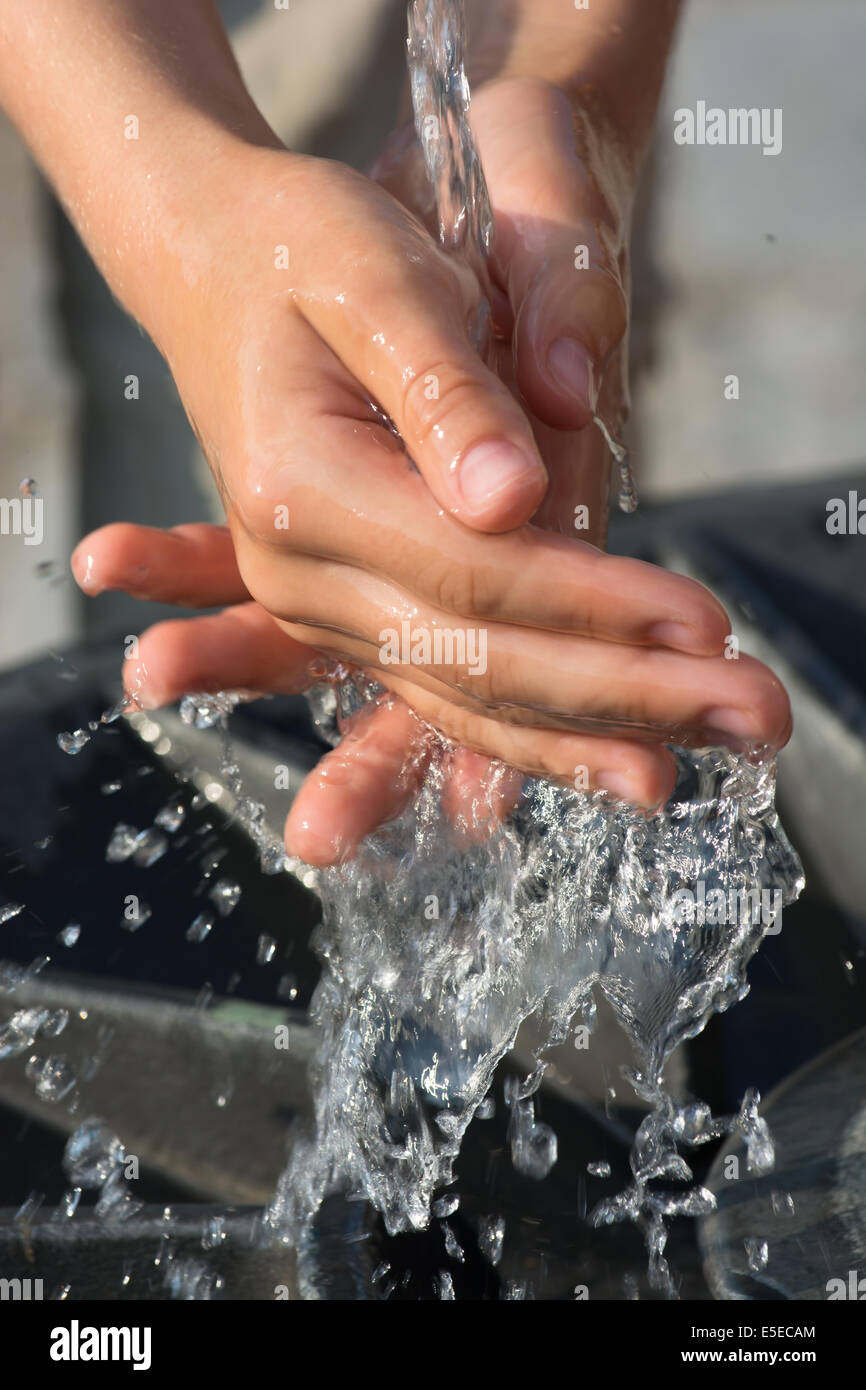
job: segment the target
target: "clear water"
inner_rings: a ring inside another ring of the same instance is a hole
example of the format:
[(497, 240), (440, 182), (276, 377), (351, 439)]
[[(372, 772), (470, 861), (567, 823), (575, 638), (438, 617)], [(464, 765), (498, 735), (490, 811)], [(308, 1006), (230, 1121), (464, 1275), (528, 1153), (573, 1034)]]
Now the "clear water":
[[(534, 1096), (543, 1077), (545, 1047), (566, 1041), (577, 1024), (594, 1025), (593, 990), (605, 996), (634, 1048), (629, 1084), (651, 1107), (634, 1140), (631, 1185), (591, 1214), (595, 1224), (636, 1220), (646, 1234), (655, 1286), (674, 1290), (663, 1256), (667, 1220), (709, 1209), (713, 1198), (694, 1185), (681, 1151), (737, 1129), (745, 1136), (753, 1172), (772, 1166), (772, 1143), (751, 1093), (736, 1116), (715, 1118), (701, 1102), (668, 1096), (661, 1076), (672, 1050), (746, 993), (745, 968), (769, 924), (746, 912), (724, 925), (698, 927), (680, 919), (675, 895), (682, 886), (704, 882), (708, 895), (713, 889), (772, 888), (789, 904), (802, 888), (802, 872), (773, 811), (773, 762), (751, 762), (726, 750), (678, 751), (680, 782), (664, 813), (649, 819), (633, 809), (538, 781), (528, 782), (521, 807), (491, 840), (466, 846), (465, 827), (449, 825), (440, 804), (452, 750), (440, 740), (425, 783), (402, 818), (368, 838), (357, 860), (319, 875), (325, 916), (316, 941), (325, 971), (311, 1007), (322, 1037), (313, 1075), (315, 1128), (297, 1144), (271, 1211), (271, 1224), (294, 1238), (334, 1190), (365, 1195), (383, 1215), (390, 1232), (426, 1227), (435, 1195), (449, 1186), (465, 1129), (488, 1095), (498, 1063), (512, 1046), (521, 1022), (533, 1015), (544, 1039), (538, 1067), (523, 1084), (506, 1088), (512, 1160), (521, 1172), (542, 1179), (556, 1160), (556, 1135), (534, 1115)], [(362, 697), (343, 685), (335, 694), (345, 713)]]
[[(521, 807), (493, 838), (467, 844), (466, 826), (450, 826), (441, 807), (452, 749), (440, 739), (425, 782), (401, 818), (368, 838), (357, 860), (318, 876), (325, 916), (316, 941), (325, 971), (311, 1007), (322, 1039), (312, 1075), (316, 1124), (297, 1142), (270, 1212), (271, 1226), (305, 1250), (304, 1234), (324, 1198), (335, 1191), (364, 1196), (381, 1212), (390, 1233), (427, 1226), (436, 1193), (450, 1184), (465, 1128), (487, 1100), (495, 1072), (525, 1019), (534, 1016), (544, 1039), (534, 1073), (506, 1089), (512, 1161), (521, 1172), (542, 1180), (557, 1160), (556, 1135), (535, 1117), (534, 1095), (544, 1075), (543, 1051), (594, 1020), (593, 990), (604, 994), (634, 1048), (629, 1084), (651, 1106), (631, 1149), (632, 1184), (591, 1213), (595, 1224), (632, 1220), (644, 1230), (653, 1285), (672, 1295), (676, 1286), (664, 1257), (667, 1222), (675, 1215), (709, 1210), (714, 1198), (696, 1185), (681, 1150), (738, 1129), (746, 1139), (751, 1170), (764, 1172), (773, 1162), (772, 1141), (750, 1092), (736, 1116), (715, 1118), (702, 1103), (668, 1095), (661, 1074), (671, 1051), (748, 991), (744, 972), (768, 925), (747, 912), (719, 927), (681, 922), (674, 895), (689, 884), (735, 892), (765, 887), (790, 904), (802, 889), (802, 871), (773, 809), (774, 764), (755, 749), (748, 758), (723, 750), (677, 751), (681, 776), (665, 812), (650, 819), (635, 810), (539, 781), (528, 782)], [(414, 0), (409, 6), (409, 60), (416, 125), (437, 199), (442, 244), (483, 274), (492, 234), (490, 204), (468, 121), (469, 91), (463, 67), (464, 17), (461, 0)], [(373, 693), (368, 682), (347, 679), (314, 699), (321, 727), (350, 714)], [(625, 450), (596, 419), (620, 469), (620, 506), (629, 511), (637, 505)], [(493, 1264), (501, 1255), (504, 1227), (495, 1217), (481, 1236)], [(481, 803), (471, 813), (479, 823), (488, 820)]]
[[(701, 1101), (667, 1093), (662, 1071), (673, 1050), (746, 993), (746, 968), (770, 923), (744, 911), (718, 926), (681, 920), (677, 892), (701, 884), (706, 892), (778, 891), (787, 906), (803, 888), (802, 871), (774, 811), (775, 764), (755, 749), (748, 757), (720, 749), (676, 750), (680, 777), (668, 806), (654, 818), (604, 799), (530, 779), (518, 810), (490, 837), (467, 834), (484, 822), (500, 769), (457, 826), (443, 815), (442, 794), (454, 750), (437, 736), (427, 777), (400, 818), (367, 838), (356, 861), (320, 872), (287, 857), (260, 804), (245, 795), (227, 728), (238, 695), (188, 695), (180, 709), (185, 722), (223, 733), (222, 772), (235, 815), (254, 839), (264, 872), (294, 872), (323, 899), (323, 919), (315, 940), (324, 971), (311, 1008), (321, 1039), (312, 1072), (314, 1123), (295, 1137), (290, 1160), (267, 1214), (266, 1233), (297, 1248), (301, 1289), (315, 1287), (304, 1275), (312, 1226), (325, 1198), (336, 1192), (372, 1203), (392, 1233), (441, 1224), (448, 1254), (459, 1263), (464, 1255), (450, 1222), (460, 1203), (450, 1184), (463, 1137), (472, 1118), (493, 1114), (493, 1078), (524, 1020), (532, 1018), (541, 1041), (532, 1073), (504, 1089), (512, 1162), (521, 1173), (542, 1181), (557, 1161), (557, 1136), (535, 1113), (548, 1047), (566, 1042), (578, 1026), (593, 1030), (597, 997), (606, 998), (634, 1053), (625, 1079), (650, 1108), (631, 1147), (631, 1183), (588, 1214), (596, 1226), (632, 1220), (644, 1231), (652, 1284), (672, 1296), (677, 1287), (664, 1255), (669, 1220), (708, 1211), (714, 1198), (692, 1180), (686, 1152), (734, 1129), (745, 1138), (751, 1172), (766, 1172), (773, 1164), (773, 1144), (751, 1091), (734, 1116), (714, 1117)], [(438, 201), (443, 244), (473, 264), (483, 281), (493, 225), (482, 171), (466, 118), (470, 96), (462, 66), (463, 4), (416, 0), (409, 6), (409, 55), (416, 120)], [(71, 1220), (83, 1188), (99, 1190), (97, 1215), (108, 1221), (134, 1218), (139, 1205), (122, 1173), (123, 1142), (97, 1118), (84, 1119), (67, 1144), (65, 1166), (70, 1188), (59, 1212)], [(106, 849), (108, 859), (155, 865), (185, 816), (182, 802), (171, 801), (145, 830), (119, 822)], [(336, 742), (344, 720), (378, 692), (369, 681), (343, 673), (314, 691), (311, 702), (319, 728)], [(38, 1037), (53, 1038), (65, 1027), (64, 1010), (21, 1009), (0, 1028), (0, 1057), (25, 1057)], [(165, 1277), (174, 1298), (211, 1298), (221, 1287), (205, 1262), (171, 1260), (171, 1212), (166, 1210)], [(209, 888), (209, 906), (191, 921), (186, 937), (200, 942), (237, 903), (241, 886), (221, 877)], [(68, 1099), (77, 1081), (58, 1053), (34, 1065), (31, 1080), (43, 1099)], [(508, 1235), (504, 1220), (495, 1213), (482, 1218), (478, 1246), (493, 1267), (499, 1264)], [(92, 726), (57, 739), (64, 751), (76, 755), (98, 728), (127, 710), (125, 701)], [(2, 966), (0, 988), (8, 994), (48, 963), (44, 956), (27, 967)], [(626, 509), (634, 495), (621, 448), (597, 419), (620, 469)], [(384, 1264), (372, 1276), (381, 1297), (394, 1288)], [(755, 1269), (772, 1256), (761, 1242), (745, 1253)], [(451, 1276), (438, 1274), (437, 1297), (454, 1299)], [(275, 942), (263, 932), (257, 958), (270, 960)], [(150, 911), (145, 903), (124, 929), (137, 930)], [(293, 998), (294, 977), (283, 977), (279, 997)], [(473, 328), (481, 347), (488, 329), (483, 314)], [(512, 1282), (503, 1296), (524, 1299), (528, 1290)], [(589, 1165), (590, 1175), (606, 1176), (610, 1168), (603, 1160)], [(70, 944), (81, 930), (74, 922), (63, 930)], [(0, 922), (21, 909), (0, 907)], [(218, 1230), (202, 1244), (217, 1249)]]

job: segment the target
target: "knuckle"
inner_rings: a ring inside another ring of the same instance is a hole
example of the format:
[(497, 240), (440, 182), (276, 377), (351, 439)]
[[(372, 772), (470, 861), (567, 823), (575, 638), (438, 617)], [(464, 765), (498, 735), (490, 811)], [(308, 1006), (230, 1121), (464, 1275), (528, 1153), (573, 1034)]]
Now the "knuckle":
[(280, 526), (279, 522), (290, 514), (286, 509), (286, 504), (276, 503), (271, 500), (249, 494), (234, 504), (244, 527), (248, 534), (257, 541), (284, 549), (290, 549), (292, 545), (291, 531), (288, 525)]
[[(519, 678), (520, 667), (501, 654), (490, 653), (482, 669), (466, 670), (462, 668), (452, 672), (451, 679), (453, 686), (470, 705), (483, 716), (499, 721), (504, 721), (503, 710), (508, 710), (512, 715), (516, 715), (516, 707), (524, 704), (527, 695)], [(517, 723), (525, 722), (523, 718), (516, 718)], [(515, 723), (509, 720), (512, 730)]]
[(469, 617), (477, 616), (481, 610), (477, 571), (470, 565), (437, 564), (427, 574), (421, 576), (421, 582), (431, 602), (438, 608), (446, 612)]
[(463, 412), (470, 414), (478, 404), (478, 383), (465, 372), (446, 362), (438, 361), (426, 369), (418, 372), (407, 382), (403, 390), (402, 407), (404, 431), (411, 448), (425, 451), (436, 436), (441, 437), (446, 421)]

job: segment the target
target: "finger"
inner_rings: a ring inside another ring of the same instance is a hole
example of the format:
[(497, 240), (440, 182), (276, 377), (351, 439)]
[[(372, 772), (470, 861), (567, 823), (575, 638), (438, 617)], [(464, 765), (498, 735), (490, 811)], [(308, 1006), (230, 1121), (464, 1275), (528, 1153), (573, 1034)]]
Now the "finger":
[[(511, 722), (562, 723), (593, 729), (600, 721), (652, 735), (708, 742), (707, 733), (773, 743), (780, 737), (790, 715), (782, 685), (765, 666), (751, 658), (695, 657), (656, 647), (643, 647), (498, 623), (465, 624), (376, 577), (345, 566), (294, 555), (275, 575), (271, 566), (261, 582), (267, 591), (262, 600), (298, 641), (384, 673), (397, 672), (407, 680), (460, 703), (481, 705)], [(258, 593), (259, 584), (247, 574), (251, 588)]]
[(616, 798), (650, 809), (662, 804), (670, 796), (676, 781), (676, 762), (666, 748), (625, 738), (590, 735), (501, 722), (476, 709), (454, 703), (443, 694), (432, 693), (389, 671), (386, 678), (388, 686), (416, 710), (423, 720), (437, 728), (459, 746), (533, 776), (549, 778), (582, 791), (605, 791)]
[(125, 660), (123, 670), (124, 689), (144, 708), (161, 708), (191, 691), (215, 692), (229, 688), (292, 694), (302, 691), (314, 682), (309, 670), (320, 654), (291, 638), (258, 604), (247, 603), (210, 616), (163, 621), (150, 628), (139, 639), (137, 657)]
[(596, 412), (600, 380), (612, 351), (621, 342), (627, 326), (627, 300), (622, 278), (610, 204), (575, 149), (574, 117), (566, 95), (541, 82), (520, 79), (513, 84), (522, 115), (518, 126), (505, 125), (481, 100), (473, 104), (473, 117), (496, 215), (495, 268), (507, 290), (515, 320), (514, 345), (518, 384), (531, 410), (547, 423), (566, 430), (586, 426)]
[(448, 757), (446, 777), (442, 793), (442, 809), (459, 834), (469, 843), (484, 840), (518, 804), (525, 778), (521, 772), (464, 748), (455, 747)]
[(192, 607), (214, 607), (242, 602), (249, 597), (237, 568), (229, 527), (196, 523), (178, 526), (167, 530), (124, 523), (116, 523), (103, 527), (84, 538), (72, 554), (71, 565), (76, 582), (91, 597), (110, 590), (121, 590), (137, 598)]
[(483, 363), (468, 334), (471, 321), (478, 316), (480, 293), (473, 277), (446, 257), (410, 214), (373, 183), (352, 175), (341, 189), (329, 175), (330, 216), (357, 230), (360, 196), (368, 198), (371, 229), (366, 256), (354, 263), (335, 257), (329, 244), (314, 236), (298, 254), (295, 300), (306, 318), (347, 369), (393, 420), (411, 457), (440, 505), (471, 528), (487, 531), (507, 531), (529, 520), (544, 495), (547, 476), (526, 416), (512, 395)]
[[(283, 435), (279, 461), (268, 467), (260, 463), (247, 491), (232, 500), (237, 517), (230, 515), (238, 560), (247, 588), (263, 605), (283, 618), (297, 617), (315, 596), (316, 579), (310, 573), (302, 605), (291, 613), (286, 586), (289, 572), (273, 562), (280, 556), (318, 555), (373, 571), (441, 611), (467, 619), (504, 621), (630, 642), (660, 644), (699, 654), (721, 653), (730, 625), (724, 610), (707, 590), (689, 579), (633, 559), (607, 555), (589, 544), (527, 526), (507, 535), (476, 536), (440, 510), (422, 478), (413, 472), (377, 425), (340, 416), (306, 416), (302, 399), (291, 420), (297, 436)], [(274, 530), (275, 511), (289, 514), (289, 530)], [(316, 439), (316, 469), (309, 468), (309, 438)]]
[(468, 707), (482, 708), (507, 722), (598, 731), (614, 730), (635, 736), (700, 746), (719, 741), (737, 748), (747, 741), (781, 746), (788, 736), (791, 709), (782, 684), (764, 664), (742, 655), (736, 663), (720, 658), (694, 658), (653, 648), (640, 648), (493, 625), (485, 629), (455, 629), (442, 620), (424, 622), (408, 616), (394, 624), (394, 612), (373, 607), (364, 627), (369, 636), (352, 632), (348, 590), (339, 631), (294, 622), (287, 627), (293, 636), (351, 662), (376, 669), (392, 688), (398, 689), (394, 677)]
[(422, 779), (430, 747), (430, 732), (403, 701), (389, 696), (360, 711), (349, 724), (338, 747), (324, 756), (305, 780), (294, 801), (285, 826), (287, 851), (314, 865), (330, 865), (350, 858), (364, 837), (380, 825), (394, 819), (402, 811)]
[[(532, 414), (533, 431), (548, 470), (549, 484), (544, 498), (533, 518), (532, 526), (567, 536), (605, 549), (610, 505), (610, 483), (611, 457), (608, 446), (600, 431), (595, 429), (568, 430), (554, 429)], [(603, 419), (618, 420), (622, 399), (612, 387), (621, 382), (614, 362), (606, 375), (599, 410)], [(499, 342), (494, 355), (495, 368), (505, 383), (518, 392), (511, 342)]]

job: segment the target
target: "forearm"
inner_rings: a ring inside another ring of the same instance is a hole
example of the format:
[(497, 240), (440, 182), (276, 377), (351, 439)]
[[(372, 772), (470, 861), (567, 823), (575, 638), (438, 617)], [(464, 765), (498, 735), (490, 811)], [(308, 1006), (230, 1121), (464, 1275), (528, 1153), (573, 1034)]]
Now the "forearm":
[[(279, 145), (246, 91), (214, 5), (205, 0), (0, 0), (0, 100), (39, 161), (116, 295), (150, 331), (162, 321), (161, 305), (153, 300), (163, 280), (138, 273), (156, 261), (184, 262), (194, 243), (197, 213), (202, 217), (219, 183), (220, 162), (240, 143)], [(166, 277), (163, 293), (171, 294), (171, 277)]]
[(541, 77), (568, 91), (576, 106), (609, 122), (620, 138), (630, 164), (638, 165), (650, 133), (682, 0), (590, 0), (588, 9), (576, 9), (570, 0), (465, 0), (470, 33), (469, 74), (473, 86), (496, 77)]

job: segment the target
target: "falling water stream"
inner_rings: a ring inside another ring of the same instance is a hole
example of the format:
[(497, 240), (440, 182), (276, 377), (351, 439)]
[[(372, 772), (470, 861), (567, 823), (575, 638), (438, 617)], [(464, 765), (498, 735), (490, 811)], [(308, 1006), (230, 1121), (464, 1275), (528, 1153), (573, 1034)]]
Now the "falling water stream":
[[(271, 1224), (305, 1250), (305, 1237), (323, 1200), (337, 1191), (371, 1201), (392, 1233), (427, 1226), (436, 1194), (450, 1185), (462, 1140), (522, 1022), (533, 1015), (542, 1037), (536, 1069), (507, 1093), (512, 1161), (523, 1174), (542, 1179), (556, 1160), (556, 1135), (535, 1117), (534, 1096), (545, 1072), (544, 1051), (566, 1040), (575, 1026), (593, 1027), (595, 988), (609, 1001), (635, 1052), (628, 1080), (650, 1109), (634, 1140), (630, 1187), (591, 1214), (596, 1224), (633, 1220), (645, 1231), (652, 1286), (672, 1295), (676, 1288), (664, 1257), (668, 1219), (710, 1210), (714, 1198), (695, 1184), (681, 1151), (737, 1129), (745, 1137), (750, 1170), (765, 1171), (773, 1164), (772, 1141), (750, 1092), (737, 1115), (716, 1119), (701, 1102), (669, 1096), (661, 1074), (671, 1051), (746, 992), (745, 967), (774, 916), (757, 904), (788, 905), (802, 889), (802, 871), (773, 811), (775, 764), (755, 749), (748, 757), (720, 749), (676, 750), (680, 778), (668, 806), (656, 817), (539, 780), (527, 782), (520, 808), (491, 835), (472, 836), (473, 825), (450, 823), (441, 803), (453, 750), (440, 738), (423, 784), (400, 819), (368, 837), (357, 859), (319, 876), (324, 915), (317, 944), (325, 968), (312, 1007), (322, 1041), (312, 1076), (316, 1122), (307, 1137), (299, 1137), (270, 1212)], [(414, 0), (409, 6), (409, 59), (416, 128), (436, 195), (442, 244), (473, 267), (483, 282), (493, 217), (468, 119), (469, 91), (463, 64), (464, 18), (461, 0)], [(320, 727), (336, 739), (342, 722), (378, 692), (368, 681), (348, 678), (316, 695)], [(624, 452), (598, 420), (620, 469), (620, 505), (633, 510), (633, 488)], [(691, 886), (717, 909), (682, 913), (683, 890)], [(490, 823), (483, 795), (467, 818)]]
[[(590, 1213), (595, 1225), (634, 1221), (645, 1235), (652, 1287), (674, 1297), (677, 1283), (664, 1255), (670, 1219), (709, 1211), (715, 1199), (693, 1180), (686, 1151), (730, 1132), (742, 1134), (753, 1173), (773, 1166), (773, 1143), (751, 1091), (735, 1115), (715, 1117), (703, 1102), (668, 1091), (662, 1069), (674, 1050), (747, 992), (746, 967), (768, 929), (803, 888), (802, 870), (774, 811), (775, 764), (762, 750), (676, 749), (678, 785), (664, 810), (652, 816), (589, 793), (530, 778), (517, 809), (501, 824), (489, 817), (502, 769), (456, 822), (442, 808), (455, 750), (434, 732), (426, 777), (399, 818), (368, 836), (354, 860), (320, 872), (286, 859), (258, 804), (244, 794), (227, 729), (237, 696), (188, 696), (181, 710), (186, 721), (224, 731), (223, 778), (268, 873), (288, 869), (316, 887), (324, 913), (314, 941), (324, 969), (310, 1009), (321, 1038), (311, 1073), (314, 1119), (295, 1135), (289, 1162), (267, 1213), (266, 1234), (296, 1248), (301, 1290), (314, 1297), (315, 1227), (323, 1201), (336, 1195), (370, 1203), (391, 1233), (422, 1229), (439, 1219), (453, 1248), (454, 1167), (467, 1126), (488, 1107), (495, 1073), (526, 1019), (534, 1022), (537, 1063), (526, 1078), (506, 1085), (512, 1163), (523, 1175), (542, 1180), (557, 1160), (557, 1135), (534, 1112), (547, 1050), (594, 1026), (598, 997), (606, 999), (634, 1054), (626, 1079), (649, 1110), (633, 1141), (629, 1186)], [(413, 0), (409, 7), (409, 60), (416, 125), (437, 198), (443, 246), (472, 265), (483, 283), (493, 224), (483, 174), (468, 122), (469, 93), (463, 66), (463, 7), (459, 0)], [(94, 1121), (74, 1134), (66, 1153), (72, 1215), (82, 1187), (99, 1187), (108, 1214), (133, 1215), (117, 1175), (123, 1147)], [(312, 709), (322, 735), (337, 743), (348, 720), (382, 692), (368, 677), (343, 671), (311, 693)], [(118, 826), (108, 854), (152, 863), (177, 825), (168, 808), (151, 833)], [(0, 1030), (0, 1055), (18, 1055), (62, 1021), (30, 1008)], [(199, 1268), (174, 1271), (184, 1297), (212, 1296), (212, 1281)], [(493, 1264), (508, 1233), (494, 1214), (479, 1233), (479, 1247)], [(597, 421), (621, 467), (622, 504), (630, 510), (633, 490), (618, 444)], [(100, 725), (59, 738), (63, 750), (75, 755)], [(37, 1085), (63, 1093), (62, 1078), (39, 1075)], [(436, 1289), (442, 1299), (454, 1296), (444, 1271)], [(476, 324), (480, 348), (487, 329)]]

